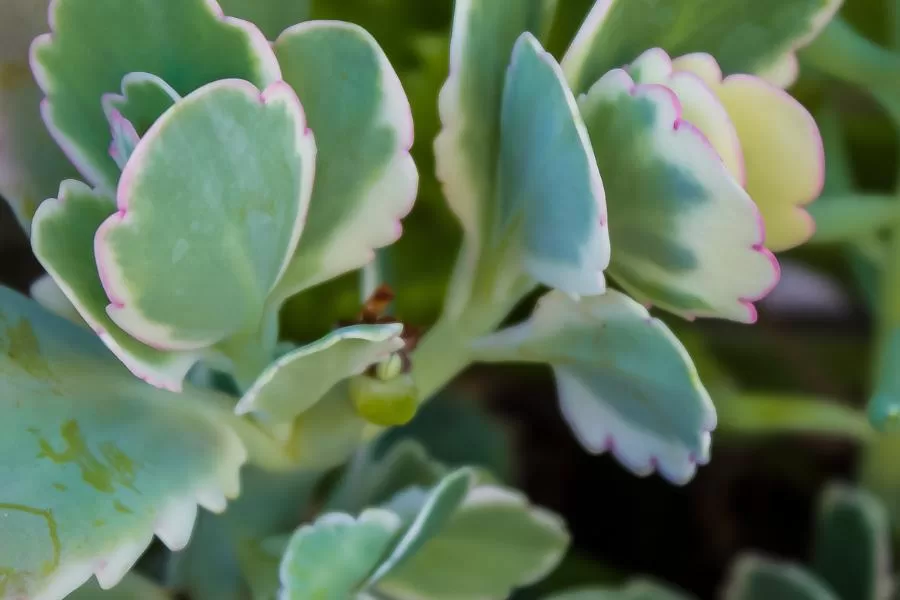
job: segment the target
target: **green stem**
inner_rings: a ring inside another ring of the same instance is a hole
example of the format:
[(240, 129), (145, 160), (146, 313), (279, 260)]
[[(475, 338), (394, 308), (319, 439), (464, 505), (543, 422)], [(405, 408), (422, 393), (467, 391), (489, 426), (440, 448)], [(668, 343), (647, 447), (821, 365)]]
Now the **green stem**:
[(810, 243), (820, 243), (852, 242), (887, 229), (900, 223), (900, 206), (892, 195), (852, 194), (820, 197), (809, 209), (816, 222), (816, 231)]

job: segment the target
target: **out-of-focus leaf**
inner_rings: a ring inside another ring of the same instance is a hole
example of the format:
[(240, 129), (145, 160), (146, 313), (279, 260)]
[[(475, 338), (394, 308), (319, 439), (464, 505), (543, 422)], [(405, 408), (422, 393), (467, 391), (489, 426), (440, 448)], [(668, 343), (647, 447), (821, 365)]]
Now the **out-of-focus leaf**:
[(888, 517), (884, 507), (876, 498), (866, 491), (840, 484), (833, 484), (823, 492), (819, 509), (812, 563), (813, 570), (830, 585), (842, 600), (882, 600), (889, 597), (892, 593), (889, 527)]

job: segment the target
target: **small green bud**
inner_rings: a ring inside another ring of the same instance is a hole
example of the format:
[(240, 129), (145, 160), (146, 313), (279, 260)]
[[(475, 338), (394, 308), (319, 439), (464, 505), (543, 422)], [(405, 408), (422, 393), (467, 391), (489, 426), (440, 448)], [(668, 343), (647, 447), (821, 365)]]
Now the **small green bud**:
[(401, 374), (388, 380), (362, 375), (351, 378), (349, 385), (349, 392), (357, 413), (364, 419), (373, 424), (386, 427), (403, 425), (409, 422), (415, 416), (418, 406), (418, 392), (410, 374)]

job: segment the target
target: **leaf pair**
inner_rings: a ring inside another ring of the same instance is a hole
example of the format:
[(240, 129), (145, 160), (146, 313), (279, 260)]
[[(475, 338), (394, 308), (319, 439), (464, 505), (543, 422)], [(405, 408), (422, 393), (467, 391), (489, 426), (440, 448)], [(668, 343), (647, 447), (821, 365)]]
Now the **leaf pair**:
[[(350, 508), (375, 502), (387, 502), (380, 508), (368, 508), (355, 518), (343, 512), (329, 512), (293, 534), (281, 563), (282, 598), (341, 597), (368, 591), (394, 598), (506, 598), (512, 589), (540, 579), (557, 564), (569, 539), (561, 523), (551, 514), (529, 506), (521, 495), (482, 481), (466, 468), (441, 477), (434, 464), (426, 461), (415, 445), (399, 444), (377, 464), (378, 475), (368, 473), (362, 463), (354, 466), (331, 503), (330, 508)], [(387, 500), (382, 494), (391, 488), (404, 490)]]
[[(271, 46), (252, 24), (223, 16), (214, 2), (143, 2), (126, 11), (119, 3), (59, 0), (50, 7), (54, 32), (36, 40), (32, 52), (36, 78), (47, 95), (43, 113), (54, 137), (95, 189), (64, 181), (58, 200), (45, 204), (34, 225), (34, 247), (38, 257), (76, 307), (128, 367), (155, 385), (178, 390), (188, 368), (202, 357), (227, 364), (249, 384), (271, 359), (276, 312), (291, 295), (366, 264), (374, 249), (394, 242), (400, 234), (399, 220), (409, 211), (418, 181), (409, 153), (413, 135), (409, 106), (393, 68), (371, 36), (355, 26), (328, 22), (305, 23), (286, 30)], [(87, 35), (97, 22), (107, 24), (95, 35)]]

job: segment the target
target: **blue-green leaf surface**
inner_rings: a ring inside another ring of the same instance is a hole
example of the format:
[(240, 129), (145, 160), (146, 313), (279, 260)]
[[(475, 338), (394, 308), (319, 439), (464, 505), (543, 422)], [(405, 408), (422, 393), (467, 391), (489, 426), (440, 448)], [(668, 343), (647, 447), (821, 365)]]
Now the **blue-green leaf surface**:
[(224, 510), (226, 499), (239, 493), (238, 471), (246, 456), (243, 444), (228, 424), (231, 418), (226, 398), (192, 389), (178, 395), (159, 390), (136, 379), (111, 356), (101, 342), (86, 329), (46, 312), (28, 299), (0, 287), (0, 449), (0, 582), (0, 597), (62, 598), (95, 574), (102, 588), (115, 585), (141, 555), (156, 533), (170, 548), (181, 549), (187, 544), (199, 504), (213, 511)]
[(552, 292), (540, 300), (530, 321), (481, 339), (474, 346), (476, 359), (495, 361), (546, 362), (554, 368), (562, 413), (584, 447), (592, 453), (610, 452), (625, 466), (637, 475), (645, 476), (657, 470), (670, 481), (681, 484), (692, 478), (698, 465), (709, 461), (710, 433), (716, 426), (715, 410), (685, 349), (663, 323), (651, 317), (643, 307), (623, 294), (611, 290), (601, 296), (575, 300), (559, 292)]

